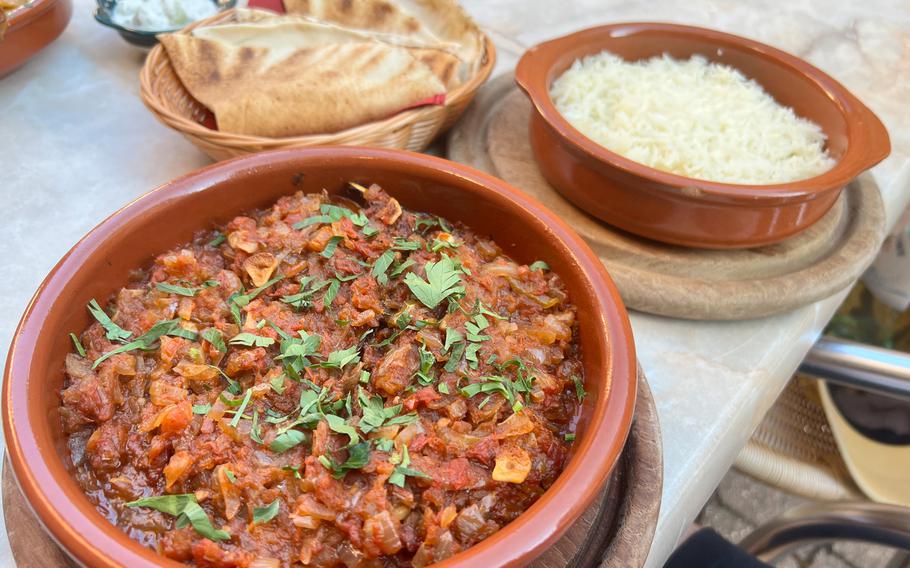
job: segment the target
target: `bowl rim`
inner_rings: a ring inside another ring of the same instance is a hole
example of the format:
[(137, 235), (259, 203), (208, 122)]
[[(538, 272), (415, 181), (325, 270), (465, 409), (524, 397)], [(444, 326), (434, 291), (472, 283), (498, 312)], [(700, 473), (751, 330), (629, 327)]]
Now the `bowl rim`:
[[(610, 167), (644, 179), (642, 190), (666, 193), (671, 190), (678, 196), (744, 204), (750, 207), (813, 199), (819, 194), (844, 185), (863, 171), (883, 160), (890, 152), (890, 138), (881, 120), (856, 97), (832, 77), (802, 59), (781, 50), (748, 38), (702, 27), (658, 22), (624, 22), (588, 28), (538, 44), (525, 52), (516, 66), (515, 77), (517, 84), (529, 97), (538, 114), (557, 135), (561, 143), (605, 167)], [(578, 44), (639, 33), (695, 38), (720, 48), (734, 47), (766, 60), (771, 65), (788, 68), (803, 76), (826, 94), (827, 98), (845, 119), (848, 133), (847, 149), (831, 169), (811, 178), (776, 184), (737, 184), (697, 179), (659, 170), (627, 158), (602, 146), (579, 131), (560, 114), (549, 95), (551, 68), (563, 58), (563, 54)]]
[[(156, 30), (145, 30), (122, 25), (114, 21), (110, 10), (117, 2), (117, 0), (106, 1), (104, 0), (96, 0), (96, 6), (92, 13), (95, 20), (100, 24), (118, 31), (145, 37), (155, 37), (160, 34), (174, 33), (195, 22), (191, 22), (171, 28), (167, 28)], [(210, 0), (215, 4), (217, 9), (215, 14), (206, 17), (211, 17), (236, 6), (236, 0), (228, 0), (222, 4), (220, 0)]]
[(610, 386), (607, 395), (591, 397), (589, 429), (578, 439), (565, 469), (553, 485), (528, 510), (488, 539), (438, 564), (448, 568), (480, 565), (523, 566), (559, 538), (596, 498), (616, 463), (629, 433), (637, 391), (637, 366), (631, 325), (619, 294), (602, 263), (574, 231), (540, 203), (502, 181), (464, 165), (431, 156), (396, 150), (354, 147), (321, 147), (279, 150), (244, 156), (205, 167), (162, 185), (122, 207), (81, 238), (51, 270), (30, 301), (15, 332), (7, 358), (2, 389), (2, 415), (4, 435), (15, 478), (28, 503), (53, 539), (78, 561), (90, 566), (118, 566), (114, 558), (130, 558), (132, 566), (179, 565), (138, 544), (90, 508), (81, 508), (67, 498), (60, 482), (54, 477), (41, 450), (41, 441), (34, 435), (29, 404), (30, 368), (35, 355), (37, 337), (54, 305), (55, 295), (77, 274), (83, 261), (135, 221), (163, 206), (233, 179), (254, 179), (258, 171), (292, 163), (303, 167), (327, 161), (364, 164), (384, 162), (383, 167), (406, 173), (408, 169), (436, 170), (435, 176), (447, 179), (467, 195), (486, 194), (494, 203), (512, 208), (528, 220), (536, 216), (543, 230), (553, 236), (555, 249), (583, 280), (582, 291), (600, 310), (590, 325), (602, 332), (596, 340), (603, 348), (597, 364), (604, 367), (604, 384)]
[(8, 23), (7, 34), (17, 29), (24, 27), (41, 16), (62, 0), (33, 0), (29, 4), (13, 10), (8, 13)]

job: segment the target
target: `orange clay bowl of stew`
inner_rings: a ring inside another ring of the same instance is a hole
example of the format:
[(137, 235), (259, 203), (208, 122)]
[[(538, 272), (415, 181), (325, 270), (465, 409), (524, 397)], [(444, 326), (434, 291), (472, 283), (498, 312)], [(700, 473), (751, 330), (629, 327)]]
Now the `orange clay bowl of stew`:
[(3, 394), (4, 433), (16, 480), (44, 527), (81, 565), (146, 567), (185, 563), (195, 566), (516, 566), (526, 564), (557, 540), (591, 503), (609, 477), (628, 434), (636, 392), (634, 347), (627, 314), (604, 266), (573, 231), (540, 204), (493, 177), (442, 159), (396, 151), (347, 147), (277, 151), (220, 163), (168, 183), (122, 208), (82, 239), (50, 272), (24, 314), (9, 352)]

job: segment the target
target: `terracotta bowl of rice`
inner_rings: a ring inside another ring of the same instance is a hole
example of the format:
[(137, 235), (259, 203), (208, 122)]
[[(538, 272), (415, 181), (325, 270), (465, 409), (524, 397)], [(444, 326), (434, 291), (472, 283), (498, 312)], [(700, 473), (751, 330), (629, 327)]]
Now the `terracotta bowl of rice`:
[(542, 175), (566, 198), (586, 212), (620, 229), (657, 241), (699, 248), (747, 248), (779, 242), (815, 223), (833, 206), (843, 188), (856, 176), (883, 160), (891, 152), (887, 131), (872, 111), (830, 76), (795, 56), (749, 39), (697, 27), (652, 23), (625, 23), (592, 28), (540, 44), (526, 51), (516, 69), (516, 81), (533, 102), (529, 130), (533, 151)]

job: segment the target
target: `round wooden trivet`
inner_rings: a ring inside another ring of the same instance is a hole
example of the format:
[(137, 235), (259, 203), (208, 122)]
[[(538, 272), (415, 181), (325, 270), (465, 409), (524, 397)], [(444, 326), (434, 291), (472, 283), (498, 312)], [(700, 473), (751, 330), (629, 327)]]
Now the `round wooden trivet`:
[[(639, 371), (638, 392), (632, 429), (621, 458), (603, 494), (582, 516), (561, 539), (531, 564), (532, 568), (591, 568), (598, 567), (635, 568), (643, 565), (649, 552), (657, 521), (662, 487), (662, 448), (657, 413), (645, 376)], [(42, 528), (16, 485), (8, 459), (4, 459), (2, 478), (2, 498), (6, 528), (17, 568), (67, 568), (73, 565)]]
[(704, 250), (667, 245), (631, 235), (593, 218), (571, 204), (546, 182), (536, 166), (527, 133), (531, 105), (525, 96), (517, 89), (510, 74), (496, 78), (483, 87), (448, 139), (449, 158), (478, 168), (507, 181), (543, 203), (576, 230), (602, 259), (629, 308), (666, 316), (702, 320), (730, 320), (760, 317), (787, 311), (827, 297), (853, 283), (873, 260), (884, 237), (884, 209), (877, 185), (867, 172), (850, 184), (828, 214), (804, 232), (778, 244), (743, 250)]

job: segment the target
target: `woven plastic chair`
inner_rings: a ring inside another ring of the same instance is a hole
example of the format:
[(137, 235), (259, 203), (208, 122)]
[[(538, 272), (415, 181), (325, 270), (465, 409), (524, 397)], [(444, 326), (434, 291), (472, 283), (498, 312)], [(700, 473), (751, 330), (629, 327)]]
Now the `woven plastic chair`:
[(798, 373), (790, 382), (737, 458), (735, 464), (738, 469), (772, 486), (813, 500), (834, 501), (862, 499), (862, 494), (852, 480), (838, 449), (819, 399), (815, 380)]

